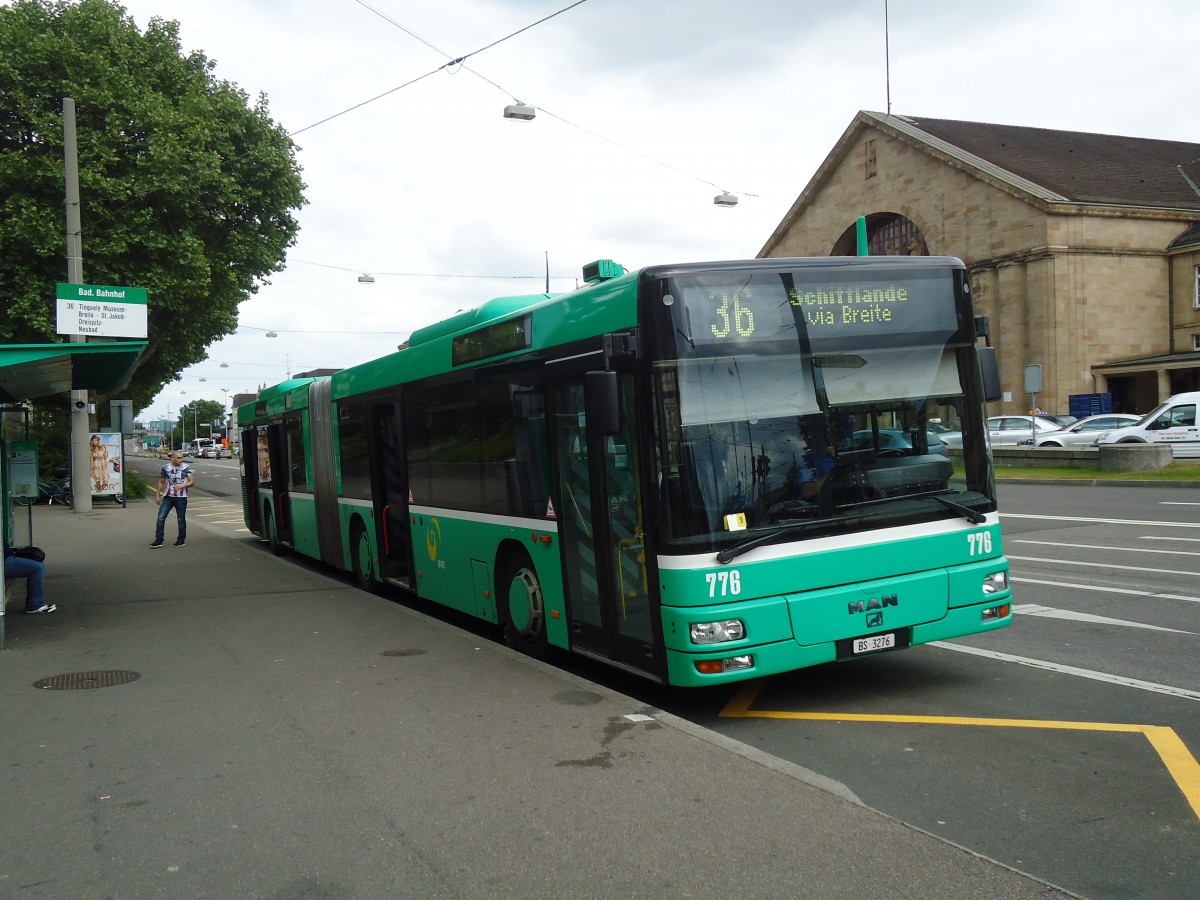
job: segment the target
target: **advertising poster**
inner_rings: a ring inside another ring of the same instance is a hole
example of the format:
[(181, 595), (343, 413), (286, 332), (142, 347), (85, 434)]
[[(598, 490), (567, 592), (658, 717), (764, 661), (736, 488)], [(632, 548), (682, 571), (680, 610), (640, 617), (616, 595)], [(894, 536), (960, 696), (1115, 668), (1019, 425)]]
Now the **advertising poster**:
[(90, 437), (88, 447), (91, 497), (121, 497), (123, 493), (123, 469), (122, 437), (120, 433), (92, 433)]
[(267, 430), (266, 426), (260, 426), (257, 430), (257, 447), (258, 475), (260, 484), (269, 484), (271, 480), (271, 463)]
[(7, 477), (10, 488), (10, 495), (14, 498), (25, 500), (37, 499), (38, 491), (37, 475), (38, 471), (36, 441), (8, 441), (6, 445), (7, 457)]

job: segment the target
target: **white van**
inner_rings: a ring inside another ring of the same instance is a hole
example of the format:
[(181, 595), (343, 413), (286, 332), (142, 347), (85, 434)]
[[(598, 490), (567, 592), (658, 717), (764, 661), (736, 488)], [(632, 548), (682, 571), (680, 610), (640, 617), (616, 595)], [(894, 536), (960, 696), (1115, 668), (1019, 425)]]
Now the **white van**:
[(1200, 458), (1200, 430), (1197, 425), (1197, 408), (1200, 404), (1200, 392), (1189, 392), (1175, 395), (1133, 425), (1112, 430), (1100, 435), (1096, 444), (1135, 443), (1170, 443), (1174, 458)]

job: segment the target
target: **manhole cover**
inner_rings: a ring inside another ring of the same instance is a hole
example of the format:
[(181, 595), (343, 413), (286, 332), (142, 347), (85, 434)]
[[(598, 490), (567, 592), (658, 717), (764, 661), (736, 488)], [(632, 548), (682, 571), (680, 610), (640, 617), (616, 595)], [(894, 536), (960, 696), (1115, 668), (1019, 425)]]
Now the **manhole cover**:
[(97, 688), (126, 684), (140, 678), (140, 673), (124, 670), (101, 670), (61, 674), (42, 679), (33, 683), (34, 688), (49, 690), (75, 690)]
[(421, 649), (398, 649), (392, 650), (382, 651), (380, 655), (387, 657), (400, 657), (420, 655), (425, 653), (425, 650)]

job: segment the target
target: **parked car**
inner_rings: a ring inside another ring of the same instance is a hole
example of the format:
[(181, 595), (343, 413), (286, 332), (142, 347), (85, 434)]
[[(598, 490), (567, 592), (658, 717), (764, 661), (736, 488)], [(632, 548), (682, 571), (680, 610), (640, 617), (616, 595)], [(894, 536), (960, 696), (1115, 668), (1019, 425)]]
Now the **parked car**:
[(1197, 425), (1197, 407), (1200, 403), (1200, 392), (1190, 392), (1175, 395), (1134, 424), (1102, 433), (1098, 439), (1097, 444), (1142, 443), (1170, 443), (1174, 458), (1191, 458), (1200, 457), (1200, 429)]
[(1027, 440), (1036, 440), (1041, 437), (1062, 431), (1061, 427), (1046, 417), (1023, 415), (992, 416), (986, 421), (992, 446), (1016, 446)]
[(962, 449), (962, 435), (961, 431), (953, 430), (951, 431), (938, 432), (938, 436), (945, 446), (949, 448)]
[(1036, 440), (1036, 447), (1060, 447), (1065, 448), (1094, 446), (1102, 432), (1135, 424), (1140, 417), (1129, 414), (1098, 414), (1080, 420), (1058, 432), (1053, 432), (1041, 435)]
[[(1023, 442), (1028, 444), (1034, 439), (1035, 429), (1038, 437), (1044, 437), (1062, 430), (1059, 426), (1045, 417), (1039, 416), (1019, 415), (1015, 416), (992, 416), (986, 422), (992, 446), (1015, 446)], [(962, 434), (958, 430), (939, 434), (940, 439), (949, 447), (958, 449), (962, 448)]]
[[(896, 455), (910, 455), (913, 449), (911, 435), (904, 431), (897, 429), (879, 429), (879, 451), (894, 451)], [(942, 435), (926, 431), (928, 453), (937, 453), (945, 456), (949, 455), (946, 443), (942, 439)], [(854, 441), (855, 449), (869, 449), (873, 447), (874, 436), (872, 430), (861, 430), (854, 433)]]
[(1071, 415), (1055, 415), (1042, 413), (1038, 415), (1038, 418), (1047, 420), (1055, 424), (1064, 429), (1080, 420), (1076, 417)]

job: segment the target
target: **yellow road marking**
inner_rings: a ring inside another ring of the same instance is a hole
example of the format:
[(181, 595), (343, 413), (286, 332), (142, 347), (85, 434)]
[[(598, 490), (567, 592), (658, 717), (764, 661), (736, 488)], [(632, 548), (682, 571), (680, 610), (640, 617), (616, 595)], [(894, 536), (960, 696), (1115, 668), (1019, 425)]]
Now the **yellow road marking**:
[(718, 715), (724, 718), (762, 718), (809, 721), (831, 721), (947, 725), (983, 727), (998, 727), (1119, 733), (1139, 733), (1145, 736), (1160, 758), (1195, 814), (1200, 819), (1200, 765), (1174, 730), (1170, 727), (1138, 724), (1019, 719), (879, 714), (799, 712), (750, 709), (766, 684), (766, 678), (745, 683)]

